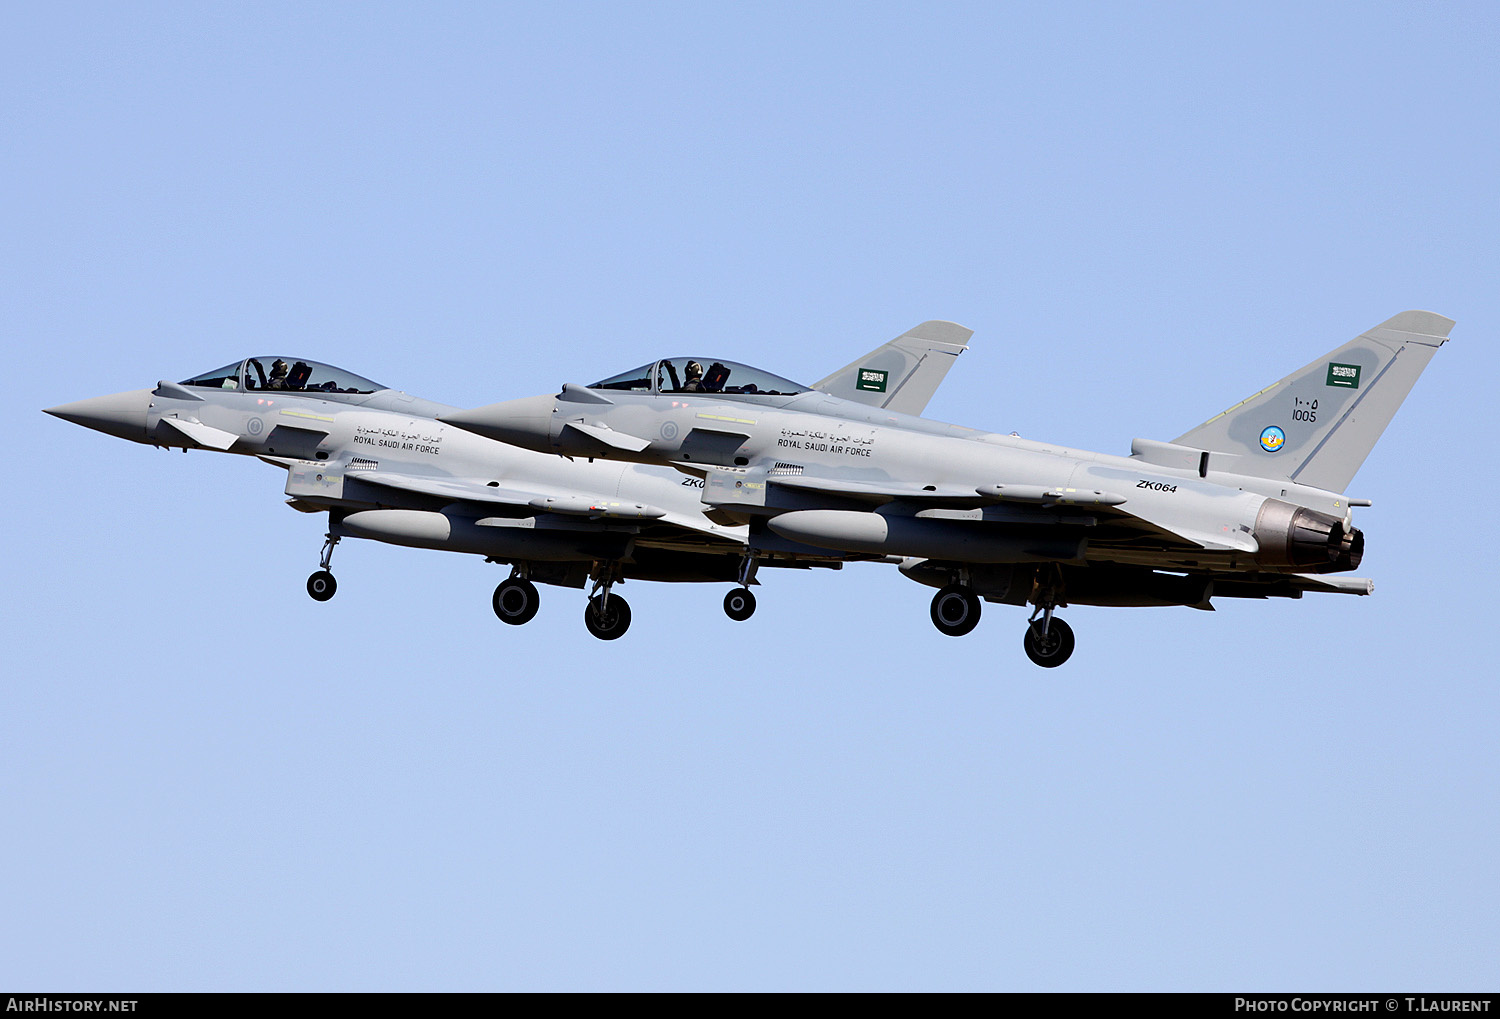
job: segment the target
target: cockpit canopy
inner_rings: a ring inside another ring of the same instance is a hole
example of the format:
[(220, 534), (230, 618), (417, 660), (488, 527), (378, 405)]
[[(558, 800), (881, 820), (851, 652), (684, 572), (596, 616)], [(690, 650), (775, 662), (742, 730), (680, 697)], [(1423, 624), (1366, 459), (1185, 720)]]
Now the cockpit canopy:
[(220, 389), (271, 390), (332, 394), (368, 394), (388, 388), (377, 383), (341, 369), (314, 361), (278, 356), (264, 356), (248, 358), (182, 382), (186, 386)]
[(734, 362), (702, 358), (681, 357), (657, 361), (593, 384), (589, 388), (647, 393), (680, 394), (755, 395), (789, 396), (809, 391), (807, 387), (758, 369)]

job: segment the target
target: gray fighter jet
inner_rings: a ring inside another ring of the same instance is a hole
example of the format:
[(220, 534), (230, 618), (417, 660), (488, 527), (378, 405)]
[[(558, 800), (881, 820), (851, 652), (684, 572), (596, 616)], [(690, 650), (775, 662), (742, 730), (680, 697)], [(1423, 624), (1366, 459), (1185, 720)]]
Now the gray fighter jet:
[[(1055, 667), (1071, 656), (1075, 634), (1053, 611), (1069, 604), (1212, 607), (1211, 598), (1301, 597), (1307, 591), (1369, 595), (1371, 581), (1335, 576), (1360, 564), (1365, 537), (1352, 523), (1351, 507), (1370, 505), (1342, 494), (1454, 322), (1433, 312), (1405, 311), (1169, 442), (1136, 439), (1127, 458), (947, 425), (834, 396), (728, 360), (671, 357), (587, 386), (565, 385), (560, 393), (441, 415), (443, 421), (539, 451), (673, 465), (703, 476), (702, 502), (720, 519), (745, 522), (756, 554), (811, 554), (814, 549), (902, 557), (905, 576), (938, 589), (931, 603), (932, 622), (945, 634), (963, 636), (979, 622), (981, 600), (1035, 608), (1024, 635), (1024, 651), (1038, 666)], [(891, 381), (884, 364), (858, 366), (855, 384), (862, 392), (881, 392)]]
[[(519, 625), (532, 619), (540, 606), (536, 582), (581, 589), (593, 581), (584, 624), (599, 639), (617, 639), (630, 626), (630, 606), (610, 588), (624, 579), (737, 583), (723, 603), (731, 619), (748, 619), (756, 605), (750, 589), (759, 566), (839, 568), (844, 561), (882, 556), (817, 548), (750, 549), (747, 526), (701, 500), (702, 477), (668, 468), (541, 455), (443, 424), (438, 416), (458, 409), (423, 400), (326, 364), (285, 356), (249, 357), (187, 380), (48, 408), (45, 413), (119, 437), (153, 445), (246, 454), (285, 469), (287, 503), (305, 513), (327, 513), (329, 523), (319, 569), (307, 579), (307, 592), (321, 602), (334, 596), (331, 554), (343, 536), (480, 555), (513, 567), (511, 576), (495, 589), (492, 604), (502, 622)], [(924, 323), (819, 383), (825, 391), (861, 405), (920, 413), (972, 334), (950, 323)], [(878, 390), (862, 383), (859, 372), (872, 363), (888, 365), (892, 385)]]

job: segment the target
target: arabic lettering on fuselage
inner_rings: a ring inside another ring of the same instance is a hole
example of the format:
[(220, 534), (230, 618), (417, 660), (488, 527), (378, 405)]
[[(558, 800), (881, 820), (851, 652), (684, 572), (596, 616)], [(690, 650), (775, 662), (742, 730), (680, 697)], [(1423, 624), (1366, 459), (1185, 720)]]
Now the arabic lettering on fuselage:
[(383, 427), (359, 425), (355, 429), (354, 443), (358, 445), (376, 446), (399, 451), (407, 451), (437, 456), (441, 451), (442, 434), (431, 434), (427, 432), (411, 431), (393, 427)]
[(782, 448), (865, 457), (870, 457), (875, 440), (873, 434), (868, 436), (851, 436), (845, 432), (830, 433), (815, 429), (809, 430), (783, 428), (776, 445)]

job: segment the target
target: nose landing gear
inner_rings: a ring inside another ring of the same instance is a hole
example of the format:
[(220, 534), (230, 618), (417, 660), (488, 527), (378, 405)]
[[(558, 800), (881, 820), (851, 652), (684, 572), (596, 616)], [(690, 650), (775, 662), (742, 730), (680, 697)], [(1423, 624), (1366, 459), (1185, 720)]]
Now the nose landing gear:
[(337, 583), (330, 570), (332, 553), (340, 538), (329, 532), (326, 536), (320, 559), (320, 570), (310, 575), (306, 583), (307, 592), (315, 601), (324, 602), (333, 597), (337, 589)]
[(731, 620), (742, 621), (749, 619), (756, 609), (756, 600), (754, 595), (748, 588), (735, 588), (726, 594), (723, 605), (726, 614)]
[(337, 582), (331, 572), (320, 570), (310, 575), (307, 580), (306, 585), (307, 592), (314, 600), (322, 602), (331, 599), (336, 592)]
[(723, 604), (724, 611), (729, 618), (736, 621), (744, 621), (752, 616), (756, 608), (756, 600), (754, 594), (748, 588), (753, 581), (758, 567), (758, 561), (753, 551), (747, 553), (742, 561), (737, 582), (741, 586), (726, 593)]

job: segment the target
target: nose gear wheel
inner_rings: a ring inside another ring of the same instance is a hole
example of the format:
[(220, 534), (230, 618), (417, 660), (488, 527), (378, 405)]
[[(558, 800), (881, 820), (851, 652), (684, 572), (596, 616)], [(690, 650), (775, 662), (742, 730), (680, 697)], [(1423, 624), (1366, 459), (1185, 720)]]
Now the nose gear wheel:
[(337, 584), (333, 575), (326, 570), (321, 570), (309, 575), (306, 585), (307, 592), (313, 599), (322, 602), (326, 601), (332, 598), (336, 592)]
[(736, 621), (743, 621), (749, 619), (756, 609), (756, 600), (754, 594), (747, 589), (737, 588), (727, 592), (723, 603), (724, 611), (729, 618)]
[(341, 538), (331, 530), (326, 536), (320, 556), (320, 569), (309, 576), (306, 585), (307, 593), (316, 601), (323, 602), (333, 598), (337, 588), (336, 580), (330, 571), (332, 554)]

